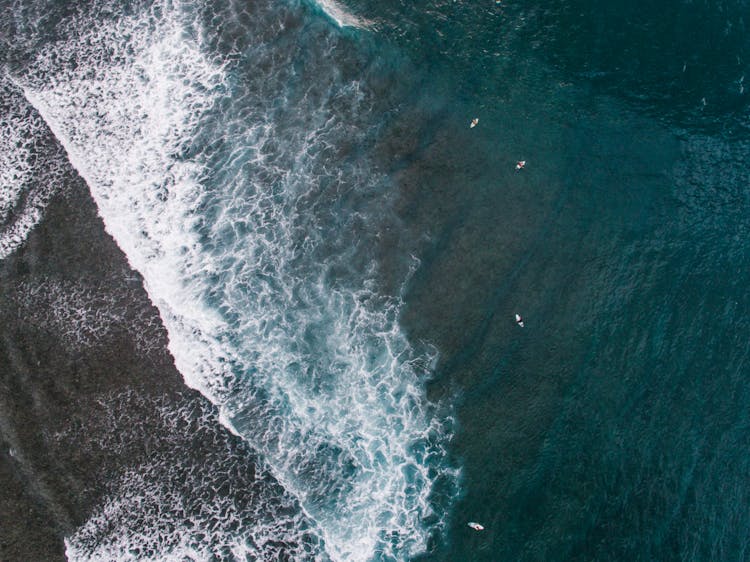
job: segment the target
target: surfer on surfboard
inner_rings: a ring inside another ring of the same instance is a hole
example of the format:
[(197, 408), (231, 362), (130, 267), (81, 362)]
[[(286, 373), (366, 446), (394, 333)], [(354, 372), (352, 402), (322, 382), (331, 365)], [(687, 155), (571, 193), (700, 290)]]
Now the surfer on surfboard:
[(471, 528), (477, 531), (481, 531), (485, 529), (484, 528), (481, 524), (474, 522), (469, 522), (467, 525)]
[(477, 117), (473, 118), (470, 124), (470, 128), (473, 128), (478, 124), (479, 120), (480, 119), (476, 118)]
[(521, 316), (517, 312), (515, 315), (515, 320), (518, 325), (523, 328), (524, 326), (524, 322)]
[(516, 167), (515, 166), (516, 171), (520, 171), (520, 170), (524, 169), (525, 165), (526, 165), (526, 161), (522, 160), (517, 162)]

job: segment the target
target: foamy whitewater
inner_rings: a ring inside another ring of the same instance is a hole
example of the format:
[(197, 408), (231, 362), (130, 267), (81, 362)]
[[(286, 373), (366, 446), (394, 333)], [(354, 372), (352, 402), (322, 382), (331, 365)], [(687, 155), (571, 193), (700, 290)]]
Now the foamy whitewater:
[(323, 11), (323, 12), (341, 27), (354, 27), (363, 29), (368, 27), (373, 23), (363, 18), (359, 17), (346, 10), (342, 5), (333, 0), (317, 0), (317, 4)]
[[(61, 25), (60, 41), (45, 44), (12, 79), (66, 149), (69, 160), (88, 184), (107, 229), (143, 277), (147, 293), (158, 308), (169, 335), (169, 347), (185, 380), (219, 407), (221, 422), (250, 444), (303, 513), (291, 517), (310, 522), (323, 547), (304, 556), (321, 560), (403, 560), (425, 549), (430, 535), (443, 527), (445, 510), (431, 498), (437, 481), (455, 482), (457, 473), (446, 461), (445, 444), (450, 432), (425, 398), (423, 384), (435, 358), (431, 351), (412, 347), (399, 327), (400, 296), (378, 292), (376, 263), (366, 256), (381, 214), (388, 214), (388, 180), (374, 172), (365, 155), (347, 156), (347, 147), (362, 141), (371, 122), (366, 88), (355, 79), (343, 79), (332, 56), (338, 41), (334, 30), (309, 37), (304, 56), (312, 59), (311, 68), (302, 63), (297, 30), (285, 31), (283, 22), (295, 8), (262, 7), (249, 14), (232, 2), (214, 18), (226, 24), (223, 35), (204, 26), (207, 7), (199, 3), (159, 2), (119, 15), (120, 5), (84, 9)], [(131, 551), (149, 530), (118, 534), (115, 526), (105, 551), (86, 548), (86, 538), (114, 512), (138, 511), (142, 498), (115, 497), (68, 542), (68, 559), (133, 559)], [(155, 541), (138, 559), (204, 558), (189, 541)], [(284, 540), (290, 524), (258, 517), (256, 534)], [(260, 556), (240, 538), (229, 542), (234, 556)], [(15, 191), (3, 195), (3, 211), (17, 198)], [(122, 487), (152, 495), (146, 483)]]

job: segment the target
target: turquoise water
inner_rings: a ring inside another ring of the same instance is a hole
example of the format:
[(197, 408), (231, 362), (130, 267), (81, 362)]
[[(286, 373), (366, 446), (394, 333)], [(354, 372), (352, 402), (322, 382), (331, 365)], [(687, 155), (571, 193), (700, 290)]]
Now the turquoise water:
[[(170, 335), (170, 349), (186, 382), (212, 400), (223, 424), (249, 444), (293, 503), (247, 530), (208, 519), (177, 523), (167, 544), (188, 544), (187, 556), (262, 557), (263, 539), (288, 548), (290, 560), (734, 560), (747, 558), (750, 398), (747, 394), (750, 162), (748, 127), (746, 2), (474, 2), (440, 1), (419, 5), (390, 1), (351, 0), (345, 4), (219, 2), (95, 4), (90, 15), (34, 3), (17, 10), (5, 77), (43, 117), (89, 186), (108, 230), (143, 277)], [(72, 560), (101, 556), (100, 546), (75, 535), (68, 544)], [(127, 553), (128, 541), (145, 529), (113, 529), (107, 552)], [(470, 520), (485, 525), (480, 533), (466, 526)], [(220, 529), (208, 540), (200, 528)]]
[[(438, 92), (439, 107), (423, 118), (441, 122), (426, 134), (419, 156), (399, 173), (407, 192), (404, 213), (419, 232), (431, 232), (409, 294), (406, 321), (414, 336), (435, 341), (442, 355), (431, 390), (434, 395), (454, 397), (460, 426), (452, 449), (464, 468), (463, 496), (455, 508), (448, 540), (425, 560), (718, 560), (746, 558), (748, 462), (741, 450), (748, 439), (747, 345), (748, 181), (747, 98), (742, 87), (749, 45), (742, 20), (748, 6), (681, 3), (594, 6), (586, 3), (505, 4), (501, 6), (446, 3), (444, 17), (393, 8), (401, 27), (407, 19), (404, 41), (430, 70), (422, 95), (424, 106)], [(479, 534), (466, 527), (466, 521), (480, 521), (487, 529)], [(513, 321), (515, 311), (523, 314), (526, 327), (520, 330)], [(529, 161), (518, 175), (513, 166), (519, 158)], [(481, 120), (474, 130), (467, 127), (474, 115)]]

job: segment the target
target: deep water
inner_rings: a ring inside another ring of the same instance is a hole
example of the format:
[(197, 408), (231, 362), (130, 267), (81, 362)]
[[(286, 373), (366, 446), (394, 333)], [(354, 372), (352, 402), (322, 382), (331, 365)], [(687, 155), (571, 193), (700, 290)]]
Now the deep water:
[[(746, 560), (750, 463), (744, 451), (750, 441), (749, 336), (750, 137), (745, 73), (750, 71), (749, 2), (434, 1), (222, 2), (94, 2), (82, 9), (55, 2), (16, 2), (2, 29), (4, 55), (3, 94), (14, 120), (5, 126), (9, 168), (35, 171), (40, 160), (14, 139), (25, 111), (35, 119), (28, 135), (52, 135), (88, 186), (107, 230), (139, 272), (169, 334), (169, 348), (186, 383), (214, 403), (204, 423), (221, 423), (257, 456), (265, 490), (278, 490), (280, 509), (258, 516), (259, 493), (250, 512), (232, 502), (233, 490), (204, 500), (238, 510), (220, 520), (210, 513), (185, 521), (175, 516), (164, 535), (148, 535), (148, 521), (105, 530), (102, 508), (148, 492), (110, 487), (84, 526), (67, 537), (68, 556), (79, 561), (126, 552), (145, 535), (153, 559), (181, 556), (229, 560), (277, 555), (291, 559), (463, 561), (578, 560)], [(14, 252), (55, 191), (10, 184), (3, 194), (1, 251)]]
[[(748, 440), (748, 278), (748, 99), (743, 87), (749, 46), (744, 22), (748, 3), (456, 3), (449, 2), (424, 10), (360, 6), (366, 16), (384, 12), (383, 32), (406, 46), (425, 73), (416, 105), (430, 108), (420, 117), (422, 138), (407, 165), (396, 173), (405, 192), (402, 212), (417, 233), (430, 232), (408, 295), (405, 319), (413, 337), (434, 341), (442, 353), (431, 394), (455, 400), (459, 427), (452, 451), (464, 467), (463, 496), (454, 510), (447, 542), (424, 560), (708, 560), (747, 559), (748, 460), (742, 452)], [(487, 529), (478, 534), (466, 526), (467, 521), (481, 521)], [(523, 330), (512, 321), (515, 311), (525, 316)], [(521, 173), (513, 171), (516, 159), (529, 162)], [(474, 116), (481, 120), (475, 129), (467, 127)]]

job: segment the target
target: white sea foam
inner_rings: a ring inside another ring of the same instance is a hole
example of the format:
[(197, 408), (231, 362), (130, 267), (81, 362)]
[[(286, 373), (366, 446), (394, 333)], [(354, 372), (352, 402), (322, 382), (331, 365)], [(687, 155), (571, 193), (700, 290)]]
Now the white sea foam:
[(364, 18), (354, 15), (338, 2), (334, 0), (315, 0), (316, 4), (340, 27), (355, 27), (363, 29), (371, 26), (372, 22)]
[[(328, 559), (295, 501), (276, 484), (246, 450), (233, 444), (217, 429), (215, 412), (189, 398), (176, 406), (149, 398), (145, 400), (132, 393), (101, 396), (101, 406), (86, 421), (97, 424), (98, 431), (79, 435), (79, 428), (67, 428), (50, 437), (57, 446), (89, 450), (101, 457), (104, 450), (111, 457), (124, 456), (132, 464), (114, 481), (107, 482), (110, 491), (105, 500), (85, 524), (66, 540), (66, 556), (71, 560), (122, 561), (126, 560), (179, 562), (213, 560), (302, 560), (324, 562)], [(152, 450), (144, 457), (136, 451), (141, 448), (142, 432), (158, 429), (158, 437), (151, 440)], [(138, 410), (149, 411), (148, 429), (140, 428), (141, 420), (121, 421)]]
[(3, 75), (0, 79), (0, 259), (4, 259), (24, 243), (29, 233), (39, 222), (50, 199), (62, 186), (61, 176), (64, 172), (60, 165), (65, 162), (61, 148), (51, 140), (48, 128), (37, 112), (32, 109), (19, 91)]
[(143, 309), (135, 311), (127, 304), (138, 299), (136, 286), (119, 287), (112, 286), (101, 288), (78, 281), (44, 279), (31, 283), (23, 282), (16, 288), (14, 304), (18, 307), (20, 317), (35, 327), (55, 333), (69, 349), (74, 350), (106, 344), (115, 331), (124, 331), (129, 335), (139, 352), (146, 354), (158, 350), (160, 325), (156, 325), (150, 311)]
[[(138, 272), (168, 331), (170, 349), (186, 382), (220, 406), (221, 420), (262, 454), (274, 474), (314, 522), (334, 560), (403, 559), (425, 549), (429, 533), (443, 523), (430, 497), (437, 478), (455, 479), (455, 472), (444, 462), (446, 431), (425, 402), (422, 377), (434, 358), (413, 349), (398, 326), (399, 299), (378, 294), (371, 271), (351, 266), (359, 257), (354, 229), (367, 228), (364, 210), (347, 210), (343, 203), (353, 190), (376, 191), (365, 163), (341, 164), (335, 157), (337, 144), (360, 135), (353, 121), (364, 101), (358, 82), (336, 84), (335, 68), (316, 85), (295, 77), (294, 50), (286, 54), (260, 42), (245, 48), (240, 60), (253, 70), (237, 74), (252, 82), (232, 90), (227, 64), (202, 41), (206, 32), (192, 15), (195, 5), (162, 3), (147, 13), (123, 17), (114, 22), (95, 17), (74, 19), (64, 34), (69, 40), (44, 47), (18, 81), (67, 151), (71, 162), (90, 186), (106, 226)], [(329, 53), (323, 52), (318, 67), (330, 66)], [(334, 272), (350, 269), (345, 282)], [(116, 544), (117, 552), (127, 552), (127, 544)]]

